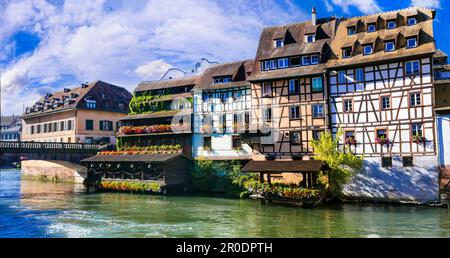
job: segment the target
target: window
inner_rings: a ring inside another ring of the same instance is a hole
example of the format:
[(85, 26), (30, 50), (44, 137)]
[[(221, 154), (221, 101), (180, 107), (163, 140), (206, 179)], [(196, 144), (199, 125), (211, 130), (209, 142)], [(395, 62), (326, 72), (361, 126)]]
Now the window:
[(323, 131), (321, 130), (313, 130), (312, 133), (313, 139), (318, 140), (320, 139), (320, 136)]
[(373, 53), (373, 47), (370, 43), (370, 45), (365, 45), (363, 48), (363, 54), (365, 55), (369, 55)]
[(272, 83), (270, 82), (266, 82), (262, 83), (262, 93), (263, 97), (268, 97), (272, 96)]
[(282, 59), (278, 59), (278, 68), (287, 68), (289, 65), (289, 59), (287, 58), (280, 58)]
[(409, 26), (416, 25), (417, 23), (417, 19), (414, 17), (410, 17), (409, 19), (408, 17), (407, 24)]
[(413, 61), (409, 61), (405, 63), (405, 72), (407, 75), (416, 74), (420, 72), (420, 67), (418, 59)]
[(94, 143), (94, 141), (93, 137), (86, 137), (85, 139), (85, 143), (90, 144)]
[(316, 53), (315, 55), (311, 55), (311, 64), (318, 64), (319, 62), (319, 57)]
[(301, 144), (301, 132), (295, 131), (297, 132), (290, 132), (290, 142), (292, 145), (296, 145)]
[(57, 130), (57, 123), (55, 122), (51, 124), (52, 126), (53, 131), (56, 132)]
[(324, 117), (324, 113), (323, 106), (322, 104), (315, 104), (312, 106), (313, 110), (313, 118), (320, 118)]
[(404, 167), (413, 167), (413, 157), (411, 156), (407, 156), (409, 157), (402, 157), (403, 168)]
[(62, 131), (66, 130), (65, 126), (65, 122), (63, 121), (61, 121), (60, 124), (60, 130)]
[(299, 94), (299, 83), (298, 79), (293, 79), (289, 80), (289, 94), (291, 95), (295, 95)]
[(423, 124), (412, 124), (411, 127), (412, 136), (417, 136), (421, 137), (423, 136), (422, 125)]
[(385, 50), (386, 52), (390, 52), (395, 50), (395, 42), (393, 41), (387, 41), (389, 42), (385, 42)]
[(43, 124), (43, 132), (46, 133), (48, 132), (48, 129), (47, 124)]
[(306, 35), (306, 41), (307, 43), (311, 43), (315, 42), (315, 34), (308, 34), (310, 35)]
[(85, 100), (86, 102), (86, 107), (88, 108), (92, 108), (92, 109), (96, 108), (96, 100), (92, 99), (87, 99)]
[(413, 48), (417, 47), (417, 38), (415, 37), (411, 38), (408, 38), (407, 41), (407, 48)]
[(275, 39), (274, 41), (274, 45), (276, 48), (280, 48), (284, 46), (284, 40), (282, 39)]
[(84, 128), (87, 130), (93, 130), (93, 120), (91, 120), (87, 119), (85, 122), (86, 127)]
[(382, 138), (387, 139), (387, 131), (384, 129), (380, 129), (376, 130), (376, 137), (378, 138)]
[(364, 69), (362, 68), (358, 68), (356, 69), (355, 70), (355, 78), (357, 82), (361, 82), (365, 80), (364, 71)]
[(211, 136), (205, 136), (203, 139), (203, 149), (205, 149), (210, 150), (211, 148)]
[(105, 93), (101, 93), (101, 95), (102, 99), (106, 99), (106, 94)]
[(346, 81), (346, 75), (345, 71), (339, 71), (338, 74), (338, 82), (341, 83), (346, 83), (347, 79)]
[(388, 21), (387, 26), (388, 29), (391, 29), (396, 28), (396, 22), (394, 21)]
[(232, 148), (234, 149), (241, 148), (241, 137), (238, 135), (233, 135), (232, 138)]
[(289, 117), (291, 120), (294, 119), (300, 119), (300, 107), (298, 106), (294, 106), (290, 107)]
[(100, 121), (99, 122), (99, 127), (101, 131), (113, 131), (113, 125), (112, 121), (102, 120)]
[(40, 134), (41, 132), (41, 125), (39, 125), (41, 124), (37, 125), (37, 134)]
[(261, 64), (261, 70), (265, 71), (268, 70), (269, 70), (269, 61), (262, 61)]
[(351, 26), (353, 27), (349, 27), (347, 28), (348, 34), (349, 35), (354, 35), (356, 32), (356, 26)]
[(381, 110), (385, 110), (390, 108), (390, 96), (382, 96), (381, 99)]
[(228, 76), (229, 77), (224, 77), (223, 79), (223, 83), (226, 83), (231, 82), (232, 78)]
[(323, 90), (323, 86), (322, 77), (316, 77), (312, 78), (312, 91), (317, 92), (321, 91)]
[(290, 60), (291, 67), (298, 66), (302, 65), (301, 64), (301, 58), (299, 57), (291, 57)]
[(270, 59), (269, 64), (270, 67), (268, 68), (272, 70), (277, 69), (277, 60), (271, 60)]
[(421, 98), (420, 93), (410, 93), (410, 106), (412, 107), (421, 105)]
[(350, 58), (351, 56), (351, 48), (345, 48), (342, 50), (342, 54), (343, 58)]
[(344, 112), (351, 112), (353, 109), (353, 101), (350, 99), (345, 99), (343, 103), (344, 103)]
[(270, 122), (272, 119), (272, 109), (270, 108), (264, 108), (262, 109), (262, 113), (263, 121), (266, 122)]
[(35, 132), (35, 128), (33, 124), (30, 128), (30, 134), (34, 134)]
[(382, 167), (392, 167), (392, 157), (382, 157)]
[(375, 32), (376, 30), (376, 25), (374, 24), (368, 24), (367, 31), (370, 32)]
[(354, 131), (345, 131), (344, 137), (346, 138), (344, 139), (354, 139)]
[(311, 60), (310, 56), (302, 56), (302, 65), (309, 65), (311, 64)]
[(52, 125), (50, 122), (47, 127), (48, 128), (48, 132), (52, 132)]

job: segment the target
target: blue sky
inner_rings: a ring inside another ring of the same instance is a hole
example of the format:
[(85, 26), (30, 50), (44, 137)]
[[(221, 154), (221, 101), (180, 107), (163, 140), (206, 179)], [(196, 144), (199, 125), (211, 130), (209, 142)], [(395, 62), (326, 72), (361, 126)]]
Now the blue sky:
[(312, 6), (316, 6), (318, 17), (337, 16), (355, 16), (405, 8), (416, 5), (437, 9), (434, 33), (438, 48), (450, 53), (450, 34), (445, 24), (450, 24), (450, 0), (261, 0), (231, 0), (227, 1), (187, 0), (107, 0), (89, 1), (67, 0), (0, 0), (0, 40), (1, 114), (17, 114), (22, 112), (23, 106), (32, 105), (42, 94), (67, 87), (77, 86), (86, 81), (102, 80), (125, 87), (131, 91), (143, 80), (158, 79), (169, 67), (178, 67), (188, 71), (202, 56), (214, 61), (225, 62), (254, 58), (261, 29), (266, 26), (309, 20)]

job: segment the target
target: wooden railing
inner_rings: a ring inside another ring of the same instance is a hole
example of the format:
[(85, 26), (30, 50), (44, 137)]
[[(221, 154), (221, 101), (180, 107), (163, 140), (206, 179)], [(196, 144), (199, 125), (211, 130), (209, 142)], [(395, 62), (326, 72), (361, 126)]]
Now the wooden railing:
[(0, 152), (5, 153), (43, 153), (47, 152), (76, 153), (95, 153), (108, 147), (108, 145), (95, 144), (77, 143), (70, 143), (48, 142), (20, 142), (0, 141)]

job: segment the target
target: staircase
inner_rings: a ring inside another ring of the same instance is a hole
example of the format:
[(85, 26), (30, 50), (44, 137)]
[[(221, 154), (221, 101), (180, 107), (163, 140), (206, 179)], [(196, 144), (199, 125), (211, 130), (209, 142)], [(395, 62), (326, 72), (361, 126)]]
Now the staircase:
[(440, 170), (440, 195), (441, 203), (448, 206), (450, 205), (450, 168), (448, 167), (445, 168), (441, 167)]

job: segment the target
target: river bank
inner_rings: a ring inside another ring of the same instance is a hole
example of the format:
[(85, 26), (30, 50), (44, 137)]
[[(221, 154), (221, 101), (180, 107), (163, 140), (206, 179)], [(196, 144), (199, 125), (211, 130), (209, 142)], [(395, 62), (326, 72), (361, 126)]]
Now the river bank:
[(162, 196), (115, 193), (101, 193), (87, 194), (81, 189), (74, 188), (78, 184), (62, 184), (58, 183), (20, 180), (20, 170), (3, 170), (0, 174), (0, 237), (450, 237), (450, 210), (416, 206), (381, 205), (363, 204), (356, 205), (348, 204), (333, 204), (321, 206), (314, 209), (300, 209), (288, 206), (268, 205), (260, 205), (259, 201), (198, 196)]

